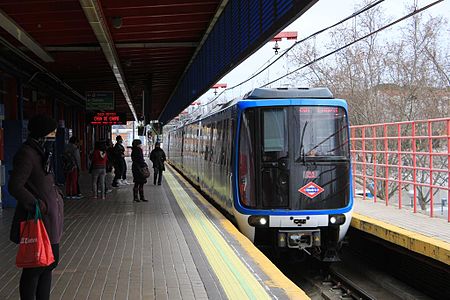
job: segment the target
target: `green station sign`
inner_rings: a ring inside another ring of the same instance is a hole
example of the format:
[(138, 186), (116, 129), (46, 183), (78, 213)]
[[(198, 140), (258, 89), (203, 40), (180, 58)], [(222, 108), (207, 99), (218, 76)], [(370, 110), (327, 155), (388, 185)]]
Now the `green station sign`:
[(86, 110), (115, 110), (114, 93), (113, 91), (87, 91), (86, 94)]

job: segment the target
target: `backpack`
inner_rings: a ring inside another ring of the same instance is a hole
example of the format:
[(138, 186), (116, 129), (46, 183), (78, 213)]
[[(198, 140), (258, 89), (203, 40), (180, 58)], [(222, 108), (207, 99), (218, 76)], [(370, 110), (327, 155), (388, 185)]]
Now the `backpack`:
[(75, 160), (72, 154), (68, 152), (64, 152), (62, 156), (62, 167), (64, 172), (66, 173), (70, 172), (76, 168), (76, 165)]

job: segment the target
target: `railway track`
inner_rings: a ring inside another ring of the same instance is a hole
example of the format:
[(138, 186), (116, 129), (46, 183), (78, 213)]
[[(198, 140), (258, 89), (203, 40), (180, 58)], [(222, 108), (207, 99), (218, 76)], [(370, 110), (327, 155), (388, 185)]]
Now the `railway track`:
[(354, 232), (350, 234), (350, 243), (343, 248), (341, 255), (342, 261), (328, 265), (308, 258), (301, 262), (293, 263), (292, 259), (273, 259), (274, 263), (295, 283), (301, 288), (314, 300), (325, 299), (329, 300), (340, 299), (379, 299), (386, 300), (409, 299), (450, 299), (450, 290), (447, 285), (450, 274), (448, 266), (434, 265), (427, 261), (411, 258), (409, 253), (400, 253), (389, 247), (374, 243), (363, 236), (356, 236)]
[(343, 274), (338, 271), (331, 269), (328, 275), (322, 283), (322, 288), (323, 286), (322, 293), (323, 298), (329, 300), (340, 299), (373, 300), (378, 299), (374, 296), (373, 296), (357, 283), (350, 278)]
[(378, 298), (371, 296), (369, 292), (365, 291), (363, 287), (360, 286), (350, 278), (342, 274), (337, 271), (331, 270), (329, 274), (322, 283), (322, 286), (326, 288), (322, 292), (322, 297), (327, 300), (342, 299), (372, 300), (376, 300)]

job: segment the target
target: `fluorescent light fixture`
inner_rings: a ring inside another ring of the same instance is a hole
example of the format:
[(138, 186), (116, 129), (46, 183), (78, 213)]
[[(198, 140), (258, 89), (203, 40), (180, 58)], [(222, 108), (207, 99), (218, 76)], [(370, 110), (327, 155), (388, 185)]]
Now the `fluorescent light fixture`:
[(120, 61), (116, 52), (114, 42), (110, 34), (109, 29), (105, 21), (105, 18), (100, 5), (97, 1), (91, 0), (79, 0), (79, 1), (95, 35), (111, 68), (128, 105), (136, 122), (138, 121), (136, 113), (133, 104), (132, 105), (130, 94), (126, 82), (123, 71), (120, 65)]
[(0, 26), (9, 33), (42, 60), (45, 62), (54, 62), (54, 60), (32, 37), (11, 18), (2, 10), (0, 8)]

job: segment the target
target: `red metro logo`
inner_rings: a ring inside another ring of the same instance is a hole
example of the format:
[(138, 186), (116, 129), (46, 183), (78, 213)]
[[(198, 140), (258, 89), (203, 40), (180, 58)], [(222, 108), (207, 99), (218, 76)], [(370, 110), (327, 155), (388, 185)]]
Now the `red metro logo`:
[(309, 182), (309, 183), (299, 189), (298, 191), (303, 194), (312, 199), (324, 191), (324, 189), (313, 182)]

